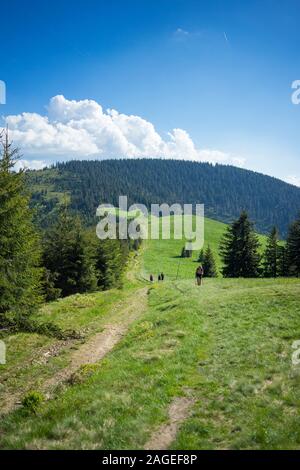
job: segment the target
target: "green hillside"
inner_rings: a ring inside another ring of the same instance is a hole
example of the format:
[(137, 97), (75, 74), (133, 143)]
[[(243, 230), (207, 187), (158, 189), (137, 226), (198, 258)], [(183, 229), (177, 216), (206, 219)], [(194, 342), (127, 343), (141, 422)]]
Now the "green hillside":
[(119, 195), (127, 195), (129, 205), (140, 202), (150, 209), (151, 204), (164, 202), (170, 205), (174, 203), (184, 204), (189, 203), (193, 204), (200, 203), (205, 204), (205, 213), (207, 217), (227, 223), (237, 218), (242, 210), (246, 210), (255, 222), (257, 229), (260, 233), (268, 233), (273, 225), (277, 226), (282, 237), (286, 235), (288, 226), (295, 218), (300, 209), (300, 189), (275, 178), (247, 170), (226, 165), (213, 165), (208, 163), (160, 159), (117, 159), (98, 161), (70, 161), (58, 164), (53, 168), (27, 172), (27, 178), (29, 189), (32, 194), (32, 204), (37, 212), (37, 221), (43, 228), (56, 217), (57, 207), (67, 193), (71, 209), (80, 214), (87, 224), (94, 225), (96, 220), (96, 210), (100, 203), (110, 203), (118, 206)]
[[(160, 240), (152, 240), (145, 241), (144, 254), (143, 275), (148, 278), (150, 273), (156, 276), (159, 272), (164, 272), (168, 279), (188, 279), (193, 278), (197, 265), (197, 261), (199, 254), (199, 250), (194, 252), (192, 258), (180, 258), (181, 251), (185, 243), (183, 240), (175, 240), (173, 236), (174, 216), (171, 219), (171, 240), (162, 240), (161, 234), (162, 230), (162, 221), (160, 224)], [(205, 217), (204, 232), (204, 249), (209, 245), (213, 251), (219, 268), (221, 267), (221, 261), (219, 257), (219, 246), (220, 240), (226, 228), (226, 224)], [(264, 235), (259, 235), (262, 248), (265, 246), (266, 238)], [(195, 216), (193, 216), (193, 222), (195, 225)]]

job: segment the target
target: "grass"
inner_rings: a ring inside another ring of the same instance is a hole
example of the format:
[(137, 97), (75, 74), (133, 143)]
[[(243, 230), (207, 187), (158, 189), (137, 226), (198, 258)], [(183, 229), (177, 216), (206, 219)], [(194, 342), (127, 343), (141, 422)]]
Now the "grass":
[[(12, 397), (20, 391), (24, 394), (30, 390), (38, 387), (47, 379), (68, 365), (72, 352), (81, 345), (82, 340), (74, 340), (62, 341), (39, 334), (23, 333), (17, 333), (4, 338), (6, 344), (7, 354), (6, 364), (0, 366), (0, 399), (3, 405), (8, 404)], [(124, 290), (115, 289), (105, 292), (99, 292), (87, 295), (76, 295), (47, 304), (41, 308), (36, 317), (39, 322), (50, 321), (59, 326), (64, 330), (74, 329), (84, 335), (85, 340), (102, 330), (104, 325), (118, 316), (118, 305), (133, 293), (134, 283), (127, 283)]]
[(172, 448), (176, 449), (245, 448), (300, 448), (300, 419), (298, 410), (300, 403), (300, 370), (291, 363), (292, 342), (300, 337), (300, 282), (296, 280), (206, 280), (204, 288), (197, 288), (192, 281), (184, 280), (152, 285), (149, 297), (149, 307), (138, 321), (133, 324), (128, 334), (83, 383), (72, 386), (59, 393), (56, 399), (42, 405), (37, 414), (30, 414), (25, 410), (18, 410), (3, 419), (0, 428), (0, 448), (103, 449), (123, 449), (142, 448), (153, 431), (167, 419), (168, 407), (174, 397), (188, 393), (196, 399), (192, 415), (183, 425)]
[[(82, 365), (72, 383), (57, 390), (54, 399), (41, 403), (35, 413), (23, 407), (1, 418), (0, 428), (0, 449), (139, 449), (143, 447), (157, 427), (168, 421), (168, 409), (174, 398), (188, 394), (194, 398), (192, 414), (182, 425), (172, 445), (173, 449), (295, 449), (300, 447), (300, 366), (292, 366), (293, 341), (300, 339), (300, 281), (296, 279), (206, 279), (203, 288), (196, 287), (193, 278), (197, 253), (190, 259), (179, 259), (183, 240), (166, 240), (150, 240), (143, 246), (141, 255), (132, 260), (132, 268), (124, 289), (70, 297), (44, 306), (36, 317), (40, 321), (52, 321), (64, 329), (75, 329), (85, 333), (85, 340), (119, 319), (122, 305), (131, 298), (136, 302), (137, 291), (146, 281), (135, 279), (143, 256), (143, 276), (164, 271), (168, 279), (163, 283), (149, 284), (148, 307), (130, 327), (128, 333), (102, 361), (91, 366)], [(44, 382), (69, 364), (73, 349), (80, 347), (80, 341), (63, 342), (33, 334), (16, 334), (6, 338), (8, 357), (7, 365), (1, 367), (0, 400), (21, 390), (24, 395), (31, 390), (39, 390)], [(205, 236), (216, 255), (218, 244), (226, 225), (206, 218)], [(57, 354), (43, 360), (44, 352), (58, 347)], [(178, 262), (180, 267), (176, 281)]]
[[(192, 258), (180, 258), (181, 251), (185, 244), (183, 240), (177, 240), (173, 238), (174, 217), (171, 217), (171, 238), (168, 240), (162, 240), (162, 221), (160, 225), (160, 239), (156, 240), (149, 239), (146, 243), (144, 258), (144, 276), (148, 279), (150, 272), (156, 276), (163, 271), (168, 279), (189, 279), (193, 278), (197, 266), (197, 262), (200, 250), (193, 252)], [(210, 219), (205, 218), (204, 223), (204, 250), (209, 244), (214, 254), (219, 270), (221, 266), (221, 261), (219, 255), (219, 247), (220, 241), (227, 227), (224, 223)], [(262, 251), (266, 243), (266, 236), (262, 235), (258, 235)], [(193, 216), (193, 222), (195, 225), (195, 216)]]

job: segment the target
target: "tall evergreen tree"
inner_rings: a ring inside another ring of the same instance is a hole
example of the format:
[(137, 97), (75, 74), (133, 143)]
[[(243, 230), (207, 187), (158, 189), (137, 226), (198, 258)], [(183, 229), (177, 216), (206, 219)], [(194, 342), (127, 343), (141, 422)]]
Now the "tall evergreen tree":
[(279, 237), (279, 233), (276, 227), (273, 227), (269, 235), (264, 255), (263, 264), (263, 275), (266, 277), (272, 277), (277, 278), (280, 274), (280, 260), (279, 258), (280, 254)]
[(288, 276), (289, 274), (288, 254), (287, 247), (283, 245), (279, 245), (278, 261), (279, 275), (279, 276), (284, 277)]
[(220, 248), (220, 254), (224, 264), (222, 271), (224, 277), (244, 277), (248, 278), (253, 277), (257, 277), (259, 273), (260, 256), (258, 252), (259, 244), (258, 238), (253, 229), (253, 225), (248, 216), (247, 212), (243, 211), (238, 219), (228, 226), (227, 230), (221, 241)]
[(122, 283), (122, 278), (124, 270), (124, 258), (120, 241), (118, 240), (104, 239), (106, 240), (97, 240), (95, 256), (95, 264), (97, 276), (97, 283), (99, 288), (105, 290), (114, 287), (120, 287)]
[(29, 200), (24, 191), (24, 171), (15, 172), (14, 168), (18, 154), (18, 150), (13, 148), (8, 139), (7, 131), (0, 136), (1, 153), (0, 162), (0, 328), (9, 323), (21, 324), (22, 320), (29, 317), (34, 311), (40, 300), (40, 283), (41, 271), (39, 267), (40, 254), (39, 249), (39, 241), (32, 224), (32, 215), (28, 205)]
[(61, 295), (61, 289), (55, 287), (55, 282), (57, 278), (57, 273), (53, 273), (47, 269), (45, 268), (44, 267), (43, 274), (42, 282), (44, 298), (47, 302), (50, 302), (58, 299)]
[(287, 249), (288, 254), (289, 274), (299, 277), (300, 273), (300, 214), (298, 218), (294, 223), (292, 223), (289, 229), (287, 240)]
[(202, 248), (199, 253), (198, 259), (197, 261), (202, 264), (204, 259), (204, 249)]
[(203, 261), (202, 263), (204, 271), (204, 275), (207, 277), (217, 277), (217, 271), (216, 264), (213, 252), (210, 247), (209, 244), (207, 248), (204, 252), (203, 257)]
[(70, 215), (65, 204), (60, 211), (57, 221), (51, 229), (47, 232), (44, 243), (44, 265), (52, 274), (52, 278), (53, 288), (61, 290), (62, 296), (66, 296), (78, 293), (82, 293), (94, 290), (96, 287), (96, 277), (91, 249), (87, 240), (87, 236), (83, 229), (79, 218), (71, 215)]

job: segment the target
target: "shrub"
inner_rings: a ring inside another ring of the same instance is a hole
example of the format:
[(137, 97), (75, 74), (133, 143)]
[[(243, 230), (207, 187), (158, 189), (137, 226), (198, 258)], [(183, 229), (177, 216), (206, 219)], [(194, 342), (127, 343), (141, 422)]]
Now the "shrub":
[(51, 322), (46, 322), (40, 323), (34, 320), (28, 318), (24, 316), (19, 316), (17, 320), (10, 327), (10, 331), (20, 331), (30, 333), (35, 333), (47, 336), (56, 338), (60, 340), (75, 339), (82, 339), (83, 335), (79, 332), (71, 329), (63, 330), (57, 325)]
[(22, 404), (23, 408), (32, 413), (37, 413), (38, 410), (44, 401), (45, 399), (44, 395), (42, 393), (35, 391), (29, 391), (24, 397), (22, 401)]
[(69, 380), (70, 385), (74, 385), (83, 383), (84, 382), (94, 374), (99, 369), (99, 365), (97, 364), (82, 364), (79, 369), (72, 374)]

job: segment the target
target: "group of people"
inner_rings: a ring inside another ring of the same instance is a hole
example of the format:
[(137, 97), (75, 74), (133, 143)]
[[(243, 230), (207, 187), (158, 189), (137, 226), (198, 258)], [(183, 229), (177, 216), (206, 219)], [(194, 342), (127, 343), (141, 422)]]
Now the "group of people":
[[(200, 286), (203, 284), (204, 270), (202, 265), (199, 265), (196, 270), (195, 275), (197, 285)], [(164, 281), (165, 276), (163, 272), (158, 275), (158, 281)], [(154, 282), (154, 278), (153, 274), (150, 274), (150, 282)]]
[[(158, 281), (164, 281), (165, 276), (163, 272), (159, 274), (158, 277)], [(154, 277), (151, 273), (150, 276), (150, 282), (154, 282)]]

